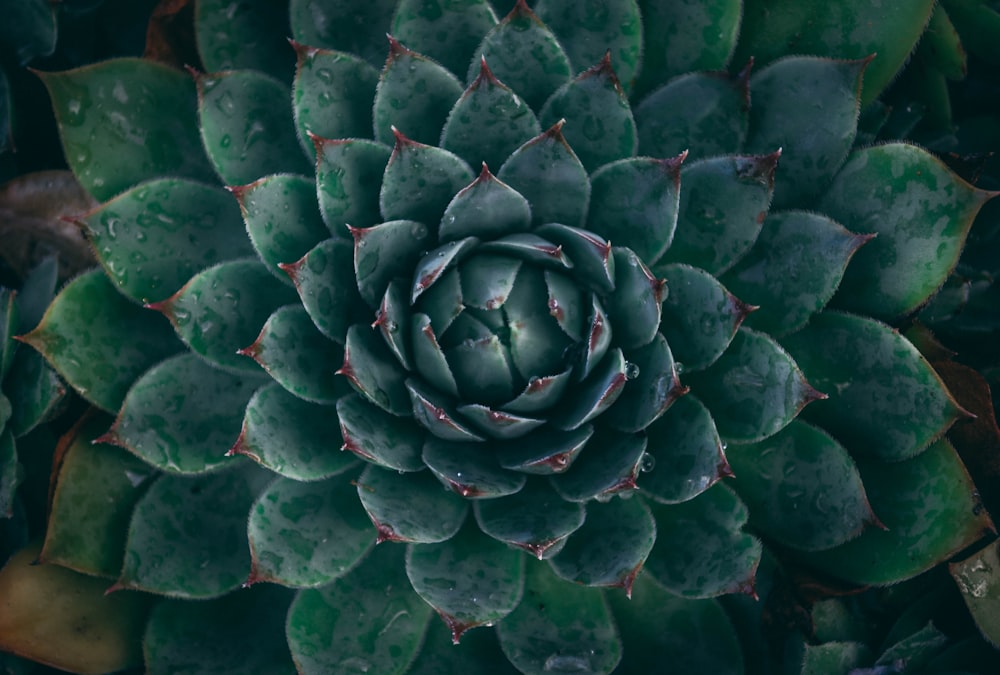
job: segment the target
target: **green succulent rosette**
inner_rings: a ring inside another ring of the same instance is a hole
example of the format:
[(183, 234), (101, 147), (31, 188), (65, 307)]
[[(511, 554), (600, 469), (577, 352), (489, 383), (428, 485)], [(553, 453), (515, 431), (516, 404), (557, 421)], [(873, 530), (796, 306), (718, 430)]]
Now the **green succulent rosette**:
[[(279, 11), (196, 4), (197, 37), (205, 72), (183, 73), (151, 62), (126, 58), (42, 77), (52, 96), (69, 165), (102, 206), (80, 217), (102, 266), (64, 287), (37, 328), (25, 337), (86, 400), (115, 417), (108, 430), (87, 431), (101, 455), (60, 472), (42, 558), (115, 580), (114, 587), (168, 596), (152, 611), (143, 642), (149, 672), (177, 672), (194, 658), (205, 672), (231, 672), (234, 660), (260, 671), (418, 673), (494, 665), (498, 672), (650, 672), (656, 653), (687, 658), (693, 670), (744, 669), (735, 629), (715, 597), (751, 593), (762, 549), (858, 584), (888, 584), (917, 575), (978, 539), (991, 525), (945, 432), (963, 413), (924, 358), (890, 324), (925, 304), (954, 267), (971, 221), (990, 194), (970, 187), (922, 149), (906, 144), (855, 147), (862, 76), (870, 60), (785, 57), (762, 67), (729, 63), (740, 29), (740, 3), (708, 3), (714, 11), (700, 17), (664, 3), (519, 2), (500, 8), (483, 1), (347, 3), (293, 0)], [(724, 41), (694, 65), (661, 57), (666, 34), (683, 43), (708, 25)], [(114, 507), (62, 498), (111, 473), (116, 481)], [(104, 537), (101, 547), (80, 545), (83, 527)]]

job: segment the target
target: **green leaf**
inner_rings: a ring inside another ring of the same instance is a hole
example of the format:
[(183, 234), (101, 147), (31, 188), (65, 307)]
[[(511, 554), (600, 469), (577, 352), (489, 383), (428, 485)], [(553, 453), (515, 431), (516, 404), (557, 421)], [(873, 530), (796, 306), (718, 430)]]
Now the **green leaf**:
[(734, 592), (753, 593), (753, 580), (761, 555), (761, 544), (757, 539), (741, 531), (747, 520), (747, 508), (727, 486), (719, 484), (691, 500), (680, 504), (668, 505), (650, 504), (657, 524), (657, 541), (644, 566), (655, 581), (672, 593), (687, 598), (707, 598)]
[(403, 0), (396, 8), (390, 31), (395, 37), (415, 50), (432, 58), (458, 77), (464, 74), (471, 60), (479, 56), (475, 51), (481, 37), (496, 25), (497, 19), (489, 3), (484, 0), (466, 0), (459, 2), (427, 2), (423, 0)]
[(980, 632), (995, 648), (1000, 642), (1000, 576), (1000, 557), (998, 551), (1000, 545), (995, 542), (973, 555), (949, 565), (949, 572), (957, 584), (963, 599)]
[(524, 474), (512, 472), (501, 467), (495, 455), (485, 444), (453, 442), (434, 437), (429, 435), (424, 444), (422, 457), (424, 462), (444, 486), (467, 498), (493, 498), (517, 493), (525, 484), (527, 478)]
[(123, 449), (94, 441), (107, 429), (108, 420), (99, 414), (85, 418), (71, 431), (69, 445), (59, 463), (41, 557), (46, 563), (55, 563), (86, 574), (115, 578), (121, 570), (130, 518), (134, 506), (158, 472)]
[(392, 145), (395, 128), (416, 142), (433, 145), (437, 143), (450, 111), (463, 92), (463, 87), (455, 76), (436, 62), (408, 49), (390, 35), (389, 40), (389, 56), (381, 73), (375, 94), (373, 115), (375, 141)]
[(359, 5), (354, 3), (318, 3), (313, 0), (289, 0), (289, 11), (293, 37), (299, 43), (316, 47), (323, 47), (359, 55), (376, 68), (382, 68), (386, 59), (386, 49), (384, 39), (390, 28), (392, 12), (397, 4), (397, 0), (376, 0)]
[(562, 499), (546, 482), (533, 479), (518, 493), (504, 497), (473, 502), (475, 517), (482, 531), (495, 539), (528, 551), (540, 559), (560, 548), (566, 537), (582, 525), (586, 516), (583, 505)]
[[(734, 153), (742, 148), (748, 132), (749, 116), (749, 93), (747, 77), (748, 71), (744, 70), (737, 79), (720, 72), (691, 72), (675, 78), (643, 99), (634, 111), (637, 128), (640, 155), (656, 157), (672, 157), (687, 151), (690, 158), (699, 159)], [(663, 110), (669, 110), (671, 114), (663, 114)]]
[(704, 269), (713, 275), (717, 275), (729, 268), (746, 254), (758, 237), (770, 203), (778, 154), (761, 156), (734, 156), (713, 158), (694, 162), (683, 167), (681, 174), (682, 185), (677, 226), (673, 242), (660, 263), (680, 262)]
[(155, 481), (137, 503), (131, 520), (121, 576), (112, 588), (140, 590), (186, 599), (206, 599), (220, 596), (239, 587), (246, 579), (251, 564), (246, 538), (246, 523), (251, 504), (272, 475), (248, 461), (227, 471), (193, 477), (165, 474)]
[(869, 147), (854, 152), (819, 203), (817, 208), (855, 233), (877, 233), (877, 238), (857, 254), (848, 268), (833, 303), (841, 308), (888, 319), (910, 312), (925, 302), (943, 283), (955, 265), (974, 217), (984, 203), (996, 194), (973, 188), (926, 151), (910, 145), (896, 143)]
[(388, 544), (376, 548), (365, 560), (348, 574), (325, 587), (299, 591), (288, 613), (286, 628), (288, 644), (300, 673), (313, 674), (341, 672), (367, 672), (391, 675), (402, 675), (417, 655), (433, 611), (411, 589), (404, 572), (404, 546)]
[(752, 442), (764, 439), (786, 426), (808, 403), (826, 397), (807, 382), (793, 358), (776, 342), (765, 334), (743, 328), (737, 332), (729, 349), (706, 370), (689, 376), (689, 382), (693, 391), (706, 401), (722, 437), (736, 442)]
[(30, 271), (16, 297), (16, 303), (19, 311), (18, 330), (23, 332), (34, 329), (37, 325), (54, 296), (58, 281), (59, 263), (57, 255), (52, 255), (45, 258)]
[[(743, 9), (741, 0), (713, 0), (680, 3), (661, 0), (640, 0), (639, 5), (643, 21), (644, 50), (639, 80), (635, 87), (635, 95), (640, 96), (659, 87), (671, 77), (693, 71), (722, 70), (728, 65), (739, 35)], [(736, 63), (745, 63), (745, 58)]]
[[(872, 58), (853, 61), (839, 61), (809, 57), (789, 57), (775, 62), (757, 73), (749, 80), (754, 102), (750, 110), (749, 131), (744, 152), (765, 153), (781, 149), (781, 179), (775, 186), (774, 207), (810, 206), (827, 187), (847, 156), (855, 139), (861, 90), (861, 77)], [(823, 125), (816, 125), (817, 114), (822, 114)]]
[(474, 167), (480, 162), (498, 169), (508, 156), (525, 142), (539, 134), (541, 127), (534, 113), (523, 100), (495, 77), (483, 59), (478, 77), (467, 88), (450, 112), (441, 134), (441, 147), (453, 152)]
[(254, 249), (272, 274), (283, 282), (292, 283), (287, 272), (281, 265), (292, 263), (299, 260), (329, 236), (317, 204), (315, 184), (313, 180), (293, 175), (271, 175), (241, 188), (231, 188), (232, 193), (237, 197), (249, 237)]
[(290, 394), (275, 382), (259, 388), (247, 403), (240, 436), (228, 453), (246, 455), (273, 472), (300, 481), (321, 480), (348, 470), (358, 464), (355, 456), (336, 449), (341, 437), (338, 417), (332, 407), (310, 403)]
[(371, 116), (379, 75), (375, 67), (349, 53), (320, 49), (295, 43), (298, 61), (293, 88), (293, 109), (296, 128), (302, 146), (311, 157), (315, 157), (314, 137), (329, 139), (368, 138), (372, 136)]
[(858, 466), (873, 510), (887, 529), (868, 528), (857, 538), (839, 547), (804, 556), (807, 563), (823, 571), (856, 584), (889, 585), (917, 575), (933, 567), (980, 539), (992, 526), (979, 501), (978, 494), (953, 447), (943, 438), (913, 458), (888, 464), (875, 459), (858, 460)]
[(410, 396), (405, 384), (405, 375), (382, 339), (363, 326), (356, 324), (349, 329), (345, 346), (344, 364), (338, 372), (348, 378), (354, 388), (369, 401), (392, 415), (401, 416), (408, 415), (412, 409)]
[(431, 621), (423, 646), (417, 659), (408, 671), (406, 675), (439, 675), (443, 672), (452, 673), (475, 673), (483, 675), (518, 675), (519, 671), (513, 666), (501, 650), (495, 630), (478, 630), (464, 635), (460, 644), (456, 645), (451, 642), (449, 629), (443, 622)]
[(57, 9), (45, 0), (29, 0), (22, 2), (12, 3), (4, 6), (6, 18), (3, 27), (0, 31), (0, 40), (4, 45), (5, 57), (9, 51), (15, 57), (19, 66), (23, 66), (38, 57), (51, 55), (55, 49), (58, 35)]
[(648, 345), (657, 336), (661, 321), (661, 308), (667, 289), (663, 280), (656, 278), (634, 251), (616, 245), (612, 250), (616, 274), (614, 291), (605, 299), (615, 343), (625, 350), (636, 349)]
[(352, 394), (341, 399), (336, 405), (344, 441), (344, 448), (374, 464), (399, 471), (416, 472), (425, 468), (421, 457), (424, 433), (411, 418), (393, 415), (374, 405), (360, 395)]
[(238, 436), (245, 407), (252, 394), (264, 381), (259, 377), (232, 374), (213, 368), (193, 354), (185, 353), (162, 361), (142, 375), (129, 391), (113, 427), (101, 440), (125, 447), (147, 462), (165, 471), (183, 474), (203, 473), (234, 462), (223, 455)]
[(0, 381), (5, 380), (18, 348), (18, 343), (12, 339), (19, 331), (20, 317), (19, 307), (15, 302), (16, 292), (0, 286)]
[(244, 259), (220, 263), (197, 274), (179, 291), (168, 299), (150, 306), (169, 318), (179, 336), (192, 351), (218, 367), (235, 372), (252, 373), (259, 372), (259, 365), (237, 351), (253, 343), (265, 321), (280, 306), (296, 302), (297, 298), (291, 289), (276, 280), (257, 259)]
[(343, 350), (341, 346), (322, 335), (315, 326), (304, 308), (298, 304), (282, 306), (269, 317), (255, 343), (239, 351), (258, 362), (272, 378), (291, 393), (305, 400), (322, 404), (333, 404), (342, 396), (349, 393), (348, 384), (341, 378), (334, 377), (343, 362)]
[(961, 411), (940, 378), (914, 346), (895, 330), (875, 320), (837, 312), (828, 311), (816, 315), (804, 329), (782, 340), (811, 382), (829, 395), (829, 399), (806, 409), (805, 418), (824, 428), (842, 443), (856, 456), (876, 457), (884, 461), (896, 461), (913, 457), (942, 435), (960, 415)]
[(306, 483), (280, 476), (262, 492), (250, 510), (248, 533), (252, 563), (248, 583), (267, 582), (296, 587), (317, 587), (343, 576), (366, 556), (375, 542), (373, 528), (357, 499), (352, 480), (344, 476), (337, 476), (326, 480)]
[(82, 217), (81, 222), (86, 226), (99, 261), (121, 293), (141, 304), (162, 301), (177, 291), (195, 274), (222, 261), (254, 254), (238, 211), (231, 196), (219, 188), (183, 179), (168, 178), (148, 181), (130, 189)]
[(595, 590), (565, 583), (549, 571), (543, 563), (532, 562), (526, 570), (524, 600), (497, 628), (501, 646), (508, 659), (523, 673), (535, 675), (554, 672), (610, 673), (621, 659), (622, 649), (619, 635), (603, 595)]
[(625, 675), (643, 675), (654, 672), (667, 663), (674, 672), (740, 675), (745, 674), (742, 652), (734, 626), (720, 604), (714, 600), (695, 600), (679, 598), (667, 592), (650, 579), (649, 574), (638, 574), (631, 599), (613, 591), (606, 594), (621, 636), (623, 647), (623, 660), (616, 672)]
[(531, 211), (527, 201), (522, 195), (495, 177), (485, 167), (474, 182), (457, 193), (447, 207), (442, 218), (438, 234), (442, 240), (458, 240), (472, 235), (485, 241), (506, 235), (527, 231), (531, 223)]
[(831, 642), (817, 645), (805, 645), (805, 653), (802, 666), (801, 675), (830, 675), (858, 670), (866, 670), (864, 666), (873, 662), (870, 648), (861, 642)]
[(851, 233), (838, 223), (822, 215), (801, 211), (771, 213), (765, 221), (759, 238), (748, 254), (731, 269), (720, 277), (720, 281), (745, 301), (759, 307), (745, 319), (748, 326), (775, 335), (782, 335), (798, 329), (827, 304), (839, 285), (845, 269), (855, 252), (871, 239), (871, 235)]
[(667, 285), (667, 292), (663, 307), (663, 321), (661, 329), (667, 340), (676, 359), (683, 364), (683, 369), (687, 371), (702, 370), (716, 361), (728, 347), (742, 322), (755, 308), (743, 302), (732, 294), (714, 277), (703, 270), (683, 264), (669, 264), (655, 268), (656, 275), (664, 277)]
[(406, 573), (415, 591), (441, 616), (451, 629), (453, 641), (457, 642), (467, 629), (498, 621), (510, 613), (521, 600), (524, 578), (524, 557), (522, 553), (482, 534), (473, 524), (465, 527), (453, 538), (443, 543), (407, 545)]
[(465, 519), (468, 511), (468, 503), (450, 491), (444, 490), (430, 471), (403, 474), (369, 465), (357, 482), (357, 494), (377, 532), (377, 544), (387, 541), (400, 542), (435, 543), (448, 540), (457, 533)]
[(161, 601), (151, 613), (143, 641), (146, 671), (151, 675), (248, 675), (265, 672), (277, 675), (290, 675), (296, 672), (284, 636), (285, 611), (291, 600), (289, 591), (280, 587), (268, 585), (246, 590), (240, 590), (215, 599), (196, 602), (168, 599)]
[(22, 339), (42, 353), (56, 371), (86, 400), (106, 411), (113, 412), (119, 408), (129, 387), (146, 369), (181, 349), (181, 345), (162, 318), (133, 304), (115, 290), (111, 282), (100, 272), (95, 270), (80, 276), (64, 287), (47, 311), (41, 323)]
[(734, 475), (732, 486), (749, 507), (752, 524), (765, 535), (786, 546), (801, 550), (821, 550), (842, 544), (858, 535), (864, 527), (877, 521), (869, 503), (856, 466), (844, 448), (824, 432), (798, 420), (793, 420), (785, 429), (759, 443), (730, 446), (727, 453)]
[(318, 244), (297, 262), (281, 266), (295, 284), (303, 305), (316, 327), (325, 335), (341, 344), (345, 343), (348, 329), (351, 325), (371, 319), (371, 312), (360, 298), (354, 272), (354, 247), (349, 240), (332, 238)]
[[(13, 434), (0, 423), (0, 518), (9, 518), (13, 516), (16, 493), (23, 477), (23, 468), (18, 462), (17, 449)], [(0, 417), (6, 412), (2, 408), (9, 408), (9, 401), (0, 393)]]
[[(494, 28), (487, 33), (474, 53), (484, 58), (497, 78), (525, 100), (532, 110), (539, 110), (552, 93), (571, 78), (572, 70), (569, 59), (555, 36), (524, 3), (518, 3)], [(479, 71), (480, 61), (474, 57), (467, 71), (466, 81), (472, 82)], [(595, 59), (586, 62), (594, 63)]]
[(328, 140), (316, 139), (317, 164), (316, 177), (318, 197), (321, 214), (331, 234), (341, 237), (347, 236), (347, 226), (362, 228), (372, 226), (383, 221), (379, 209), (379, 191), (385, 169), (391, 155), (391, 149), (386, 145), (363, 139)]
[[(414, 220), (390, 220), (367, 229), (351, 229), (355, 239), (354, 256), (354, 269), (357, 287), (362, 297), (370, 307), (378, 307), (393, 279), (410, 275), (419, 262), (427, 258), (427, 250), (433, 239), (427, 226)], [(413, 278), (418, 281), (423, 278), (418, 268)]]
[(569, 469), (550, 478), (553, 486), (564, 499), (576, 502), (582, 502), (599, 497), (607, 497), (619, 492), (631, 490), (636, 487), (636, 478), (639, 471), (647, 441), (646, 437), (636, 434), (625, 434), (618, 431), (599, 428)]
[(640, 467), (643, 471), (637, 482), (643, 494), (660, 503), (670, 504), (688, 501), (703, 492), (725, 475), (731, 475), (731, 471), (723, 452), (723, 444), (719, 437), (714, 421), (707, 408), (692, 394), (680, 397), (664, 415), (650, 425), (647, 431), (648, 439), (646, 454), (640, 461)]
[(222, 180), (229, 185), (245, 185), (267, 174), (282, 173), (307, 173), (310, 168), (305, 155), (294, 151), (296, 137), (291, 108), (287, 104), (291, 96), (287, 85), (257, 71), (246, 70), (197, 75), (200, 127), (205, 150)]
[(286, 37), (289, 33), (287, 7), (275, 5), (264, 5), (256, 8), (252, 2), (243, 2), (235, 6), (224, 0), (202, 0), (196, 5), (194, 22), (198, 53), (207, 72), (215, 73), (240, 69), (257, 70), (284, 81), (288, 79), (294, 63), (294, 55), (288, 44)]
[(687, 392), (678, 379), (675, 364), (666, 340), (659, 332), (650, 343), (625, 355), (627, 360), (626, 375), (629, 381), (626, 385), (622, 394), (611, 408), (602, 416), (602, 421), (620, 430), (628, 432), (638, 432), (643, 430), (662, 415), (675, 400)]
[(395, 146), (384, 173), (379, 199), (382, 218), (387, 221), (405, 219), (422, 223), (428, 228), (436, 228), (446, 208), (456, 193), (470, 183), (475, 175), (468, 165), (456, 155), (443, 149), (415, 142), (395, 131)]
[(680, 191), (680, 158), (660, 160), (644, 157), (626, 159), (603, 166), (591, 175), (592, 189), (592, 203), (587, 215), (586, 229), (622, 247), (632, 249), (646, 265), (653, 265), (671, 245), (676, 225)]
[[(610, 56), (606, 53), (600, 61), (596, 59), (588, 63), (597, 63), (557, 90), (546, 102), (539, 114), (540, 123), (547, 128), (564, 119), (570, 120), (565, 136), (586, 169), (591, 172), (608, 163), (634, 156), (638, 145), (636, 126), (626, 95), (612, 66)], [(616, 5), (600, 5), (608, 8), (631, 3), (616, 3)], [(578, 2), (568, 6), (584, 6)]]
[(52, 99), (67, 162), (85, 189), (101, 202), (145, 180), (167, 176), (185, 177), (210, 183), (218, 183), (198, 136), (197, 99), (194, 82), (185, 74), (155, 62), (124, 57), (64, 72), (39, 74)]
[(41, 353), (25, 348), (17, 350), (5, 388), (10, 398), (16, 402), (9, 420), (9, 430), (19, 439), (56, 414), (65, 398), (67, 389), (61, 380), (48, 366)]

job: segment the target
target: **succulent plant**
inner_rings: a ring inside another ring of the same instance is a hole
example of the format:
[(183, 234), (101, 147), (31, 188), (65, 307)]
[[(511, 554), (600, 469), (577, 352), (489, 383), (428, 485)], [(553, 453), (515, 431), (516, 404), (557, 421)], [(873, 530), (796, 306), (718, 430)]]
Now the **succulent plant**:
[(742, 647), (716, 596), (754, 592), (754, 574), (765, 546), (783, 558), (858, 584), (891, 584), (924, 572), (980, 538), (992, 526), (955, 451), (942, 435), (964, 412), (920, 353), (890, 324), (922, 307), (954, 268), (973, 217), (993, 194), (971, 187), (923, 149), (904, 143), (854, 147), (864, 74), (872, 58), (785, 57), (762, 66), (729, 62), (740, 33), (741, 2), (703, 2), (697, 12), (658, 2), (410, 2), (347, 3), (299, 0), (265, 10), (206, 0), (195, 7), (201, 68), (186, 74), (150, 61), (124, 58), (42, 77), (51, 94), (69, 165), (101, 206), (79, 217), (102, 266), (63, 287), (37, 328), (23, 336), (96, 410), (70, 443), (57, 479), (42, 560), (115, 579), (112, 589), (168, 596), (152, 610), (143, 639), (148, 672), (232, 672), (234, 660), (254, 672), (483, 672), (653, 672), (665, 654), (690, 671), (743, 671)]

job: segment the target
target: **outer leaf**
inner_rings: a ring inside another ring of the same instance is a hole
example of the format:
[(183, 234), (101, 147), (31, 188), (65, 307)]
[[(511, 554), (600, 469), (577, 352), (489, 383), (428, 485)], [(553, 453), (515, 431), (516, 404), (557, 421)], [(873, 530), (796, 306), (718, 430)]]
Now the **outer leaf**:
[[(16, 445), (13, 434), (0, 423), (0, 518), (12, 518), (14, 511), (16, 492), (23, 477), (23, 468), (19, 465)], [(10, 406), (7, 398), (0, 393), (0, 420), (9, 410)]]
[(524, 601), (496, 628), (501, 645), (508, 659), (523, 673), (535, 675), (552, 672), (608, 673), (612, 671), (620, 659), (622, 650), (619, 636), (604, 597), (596, 591), (565, 583), (556, 577), (542, 563), (530, 563), (526, 572)]
[(852, 154), (819, 204), (819, 209), (856, 233), (875, 232), (878, 238), (860, 251), (846, 273), (834, 302), (840, 307), (886, 319), (914, 310), (939, 288), (955, 265), (972, 221), (981, 206), (995, 194), (973, 188), (924, 150), (906, 144), (887, 144), (859, 150)]
[(85, 419), (71, 431), (71, 443), (60, 461), (46, 529), (44, 546), (40, 556), (45, 562), (58, 564), (86, 574), (115, 578), (121, 570), (129, 522), (133, 507), (158, 472), (123, 449), (94, 441), (107, 427), (107, 419), (95, 415)]
[(230, 374), (208, 366), (195, 355), (186, 352), (166, 360), (147, 371), (130, 390), (111, 430), (101, 440), (126, 447), (145, 461), (166, 471), (184, 474), (200, 473), (218, 468), (226, 462), (224, 455), (238, 434), (244, 409), (254, 390), (262, 384), (261, 378)]
[(524, 578), (524, 557), (519, 551), (505, 546), (481, 533), (475, 526), (466, 526), (453, 539), (437, 544), (412, 544), (407, 547), (406, 572), (415, 591), (441, 615), (451, 630), (453, 641), (458, 642), (462, 634), (470, 628), (498, 621), (512, 611), (521, 601)]
[[(457, 192), (469, 184), (475, 175), (467, 164), (455, 154), (443, 149), (415, 142), (395, 131), (395, 147), (384, 172), (379, 200), (382, 218), (387, 221), (402, 219), (421, 222), (432, 229), (439, 223), (446, 208)], [(425, 242), (425, 250), (432, 242)]]
[(412, 591), (404, 574), (403, 546), (384, 545), (376, 548), (366, 560), (347, 575), (320, 589), (299, 591), (288, 613), (287, 628), (288, 644), (300, 673), (366, 672), (402, 675), (417, 654), (431, 617), (431, 609)]
[(483, 532), (500, 541), (522, 548), (540, 559), (559, 547), (564, 541), (565, 537), (580, 527), (585, 519), (584, 505), (563, 500), (546, 482), (536, 480), (529, 483), (516, 494), (496, 499), (478, 500), (473, 503), (476, 519)]
[(149, 367), (177, 351), (181, 346), (162, 318), (133, 304), (114, 290), (111, 282), (100, 271), (92, 271), (79, 277), (65, 287), (50, 307), (37, 328), (22, 339), (41, 352), (53, 367), (88, 401), (108, 412), (117, 411), (134, 380)]
[(195, 34), (199, 54), (207, 72), (217, 72), (241, 69), (251, 69), (263, 72), (280, 79), (286, 79), (294, 60), (294, 56), (285, 38), (288, 34), (288, 13), (285, 7), (270, 5), (255, 7), (253, 3), (243, 2), (235, 6), (224, 0), (201, 0), (195, 7)]
[(339, 578), (361, 561), (374, 544), (373, 529), (358, 501), (350, 479), (342, 475), (322, 481), (306, 483), (287, 478), (278, 478), (263, 491), (250, 510), (248, 533), (252, 562), (248, 583), (266, 581), (296, 587), (315, 587)]
[(442, 490), (440, 484), (429, 471), (405, 474), (382, 469), (370, 464), (357, 482), (357, 495), (377, 531), (377, 543), (388, 541), (398, 541), (422, 543), (435, 543), (447, 540), (456, 534), (464, 521), (468, 511), (468, 504), (450, 491)]
[(345, 471), (357, 463), (355, 456), (336, 449), (341, 439), (337, 416), (331, 407), (309, 403), (289, 393), (275, 382), (259, 388), (247, 403), (241, 434), (229, 453), (246, 455), (263, 466), (281, 475), (300, 481), (320, 480)]
[(362, 139), (330, 140), (315, 139), (317, 155), (316, 181), (320, 210), (330, 232), (335, 236), (346, 236), (348, 225), (355, 228), (369, 227), (382, 221), (379, 209), (379, 187), (392, 150), (388, 146)]
[(462, 77), (472, 59), (479, 57), (475, 50), (481, 37), (496, 25), (497, 19), (489, 3), (484, 0), (468, 0), (460, 2), (426, 2), (422, 0), (403, 0), (396, 9), (390, 33), (413, 49), (434, 59), (457, 76)]
[(290, 276), (300, 296), (303, 305), (315, 325), (325, 335), (344, 345), (349, 326), (370, 319), (371, 313), (361, 300), (357, 288), (353, 262), (354, 252), (352, 244), (347, 240), (332, 238), (318, 244), (297, 262), (285, 265), (281, 268)]
[(245, 581), (250, 564), (245, 531), (247, 514), (257, 494), (271, 477), (249, 461), (228, 471), (195, 477), (162, 475), (137, 503), (130, 526), (124, 565), (119, 579), (113, 588), (142, 590), (187, 599), (217, 597), (237, 588)]
[(949, 570), (962, 594), (963, 599), (974, 619), (979, 630), (994, 647), (1000, 644), (1000, 581), (998, 574), (1000, 567), (999, 545), (995, 542), (974, 555), (949, 565)]
[(914, 347), (896, 331), (874, 320), (836, 312), (825, 312), (815, 316), (805, 328), (783, 340), (786, 346), (812, 382), (829, 394), (829, 399), (807, 410), (805, 417), (827, 430), (857, 456), (874, 456), (886, 462), (910, 458), (922, 451), (931, 441), (941, 436), (962, 412), (936, 373)]
[(385, 36), (389, 30), (391, 17), (397, 0), (376, 0), (362, 4), (318, 3), (308, 0), (290, 0), (289, 11), (293, 37), (300, 43), (317, 47), (323, 47), (358, 54), (376, 68), (381, 68), (386, 60)]
[(5, 387), (11, 399), (16, 400), (18, 404), (13, 408), (9, 422), (9, 428), (15, 437), (22, 437), (58, 412), (67, 392), (67, 388), (62, 381), (48, 366), (40, 353), (24, 348), (17, 351), (9, 376), (9, 382)]
[(689, 598), (705, 598), (733, 592), (752, 593), (754, 575), (761, 556), (761, 545), (758, 540), (740, 531), (747, 518), (747, 509), (727, 486), (717, 485), (711, 490), (685, 503), (667, 506), (651, 504), (657, 527), (657, 542), (644, 566), (656, 581), (671, 592)]
[(287, 589), (269, 585), (238, 591), (216, 599), (199, 602), (165, 599), (152, 610), (143, 641), (146, 670), (150, 675), (203, 674), (207, 675), (269, 673), (276, 675), (289, 675), (295, 671), (284, 637), (284, 615), (291, 598)]
[(472, 631), (464, 636), (460, 644), (456, 645), (449, 640), (450, 632), (444, 622), (431, 622), (420, 653), (407, 675), (439, 675), (443, 672), (456, 673), (480, 673), (484, 675), (516, 675), (520, 672), (512, 665), (501, 650), (495, 631), (487, 630)]
[(196, 273), (219, 262), (254, 254), (232, 197), (220, 189), (185, 179), (153, 179), (130, 189), (82, 217), (81, 222), (86, 226), (99, 261), (119, 290), (134, 301), (142, 304), (164, 300), (177, 291)]
[(979, 503), (978, 495), (954, 449), (946, 440), (940, 440), (912, 459), (886, 464), (877, 460), (859, 460), (858, 465), (874, 511), (887, 529), (868, 529), (859, 537), (839, 547), (806, 556), (807, 562), (822, 570), (853, 583), (887, 585), (915, 576), (934, 566), (975, 542), (993, 526)]
[(167, 176), (181, 176), (212, 183), (217, 182), (197, 134), (197, 107), (194, 83), (184, 74), (152, 61), (129, 58), (108, 61), (66, 72), (39, 74), (52, 97), (66, 158), (80, 182), (98, 200), (103, 201), (145, 180)]
[(338, 401), (337, 407), (345, 449), (374, 464), (399, 471), (410, 472), (421, 471), (424, 467), (421, 457), (424, 435), (411, 419), (394, 416), (357, 395), (350, 395)]

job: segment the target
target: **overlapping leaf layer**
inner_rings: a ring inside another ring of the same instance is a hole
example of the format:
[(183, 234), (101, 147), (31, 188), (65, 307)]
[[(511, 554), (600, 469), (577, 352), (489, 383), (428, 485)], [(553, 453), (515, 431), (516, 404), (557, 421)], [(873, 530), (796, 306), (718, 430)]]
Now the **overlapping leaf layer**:
[[(740, 2), (704, 2), (705, 16), (672, 16), (667, 2), (539, 3), (290, 0), (288, 14), (297, 64), (293, 72), (271, 67), (261, 53), (282, 52), (271, 17), (204, 0), (196, 13), (204, 72), (190, 76), (147, 61), (119, 60), (46, 76), (71, 168), (102, 205), (82, 218), (102, 266), (63, 289), (28, 341), (91, 404), (117, 417), (97, 442), (103, 454), (64, 464), (43, 558), (116, 579), (115, 586), (171, 596), (154, 611), (145, 635), (148, 670), (177, 673), (188, 657), (206, 672), (231, 672), (234, 641), (251, 670), (441, 672), (489, 662), (502, 672), (645, 672), (653, 649), (683, 650), (672, 631), (648, 635), (650, 625), (700, 626), (721, 636), (710, 658), (737, 672), (743, 657), (715, 596), (752, 592), (764, 545), (854, 582), (884, 584), (917, 575), (977, 539), (990, 522), (974, 508), (974, 488), (943, 433), (964, 413), (918, 351), (887, 323), (921, 306), (953, 268), (972, 219), (990, 194), (969, 187), (924, 150), (906, 144), (854, 147), (861, 85), (869, 59), (783, 58), (761, 68), (728, 63), (736, 41)], [(126, 519), (93, 502), (60, 510), (61, 500), (123, 467), (136, 491), (116, 482)], [(724, 38), (692, 63), (675, 66), (661, 29), (689, 37), (707, 20)], [(119, 560), (90, 555), (71, 541), (96, 521), (125, 551)], [(203, 608), (196, 653), (176, 649)], [(233, 617), (260, 616), (236, 632)], [(210, 38), (225, 24), (225, 50)]]

